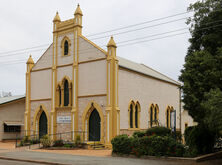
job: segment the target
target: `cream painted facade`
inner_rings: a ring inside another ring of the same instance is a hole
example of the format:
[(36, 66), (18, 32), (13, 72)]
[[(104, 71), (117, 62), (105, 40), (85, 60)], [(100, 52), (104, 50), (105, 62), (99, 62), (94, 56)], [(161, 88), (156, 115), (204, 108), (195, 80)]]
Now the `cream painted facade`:
[[(24, 123), (25, 102), (25, 96), (18, 96), (20, 97), (14, 96), (9, 96), (11, 97), (1, 98), (0, 99), (0, 141), (5, 140), (14, 140), (17, 138), (19, 138), (24, 135), (24, 131), (23, 133), (24, 127), (23, 125)], [(20, 131), (15, 131), (14, 128), (10, 128), (10, 130), (4, 130), (5, 125), (7, 125), (9, 127), (19, 126), (20, 127)]]
[[(58, 138), (59, 133), (70, 132), (61, 136), (65, 139), (74, 140), (78, 133), (84, 141), (91, 141), (92, 139), (99, 141), (109, 146), (112, 138), (119, 134), (124, 133), (132, 134), (136, 130), (142, 130), (151, 127), (151, 114), (155, 125), (167, 126), (167, 110), (171, 111), (176, 109), (176, 128), (181, 131), (180, 96), (179, 83), (152, 69), (142, 64), (138, 64), (116, 56), (116, 51), (117, 47), (112, 36), (107, 45), (107, 50), (102, 49), (82, 35), (82, 12), (78, 4), (73, 18), (65, 21), (61, 21), (58, 12), (53, 21), (53, 42), (39, 60), (35, 64), (31, 57), (27, 60), (26, 87), (26, 100), (25, 123), (26, 135), (39, 134), (40, 128), (44, 127), (44, 129), (54, 140)], [(95, 134), (100, 139), (94, 139), (91, 134)], [(59, 120), (64, 117), (64, 122)], [(99, 130), (99, 135), (94, 133)], [(93, 124), (94, 121), (99, 125)]]

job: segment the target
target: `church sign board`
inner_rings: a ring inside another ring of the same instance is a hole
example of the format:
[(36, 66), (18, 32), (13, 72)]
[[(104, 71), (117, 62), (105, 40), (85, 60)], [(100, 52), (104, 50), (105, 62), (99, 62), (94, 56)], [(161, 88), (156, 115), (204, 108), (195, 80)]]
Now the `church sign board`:
[(71, 116), (57, 116), (57, 123), (71, 123)]

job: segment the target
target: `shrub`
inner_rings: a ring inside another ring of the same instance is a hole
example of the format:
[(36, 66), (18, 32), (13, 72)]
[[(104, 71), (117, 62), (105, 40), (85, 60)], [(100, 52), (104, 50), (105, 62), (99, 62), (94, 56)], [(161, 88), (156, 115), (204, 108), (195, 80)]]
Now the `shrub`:
[(78, 133), (75, 139), (75, 144), (77, 145), (81, 144), (81, 138), (79, 134)]
[(169, 128), (163, 127), (154, 127), (147, 129), (146, 134), (146, 135), (150, 136), (154, 135), (161, 136), (167, 136), (171, 134), (171, 130)]
[(69, 148), (73, 147), (69, 144), (64, 144), (64, 147)]
[(142, 137), (146, 135), (146, 132), (144, 131), (135, 131), (132, 136), (135, 137)]
[(64, 146), (64, 144), (63, 140), (58, 140), (54, 141), (53, 147), (54, 146), (55, 147), (60, 147)]
[(24, 144), (25, 143), (29, 143), (30, 141), (30, 137), (28, 136), (24, 136), (23, 139)]
[(140, 138), (136, 137), (137, 138), (132, 138), (132, 154), (133, 154), (139, 157), (139, 156), (143, 155), (160, 156), (174, 156), (178, 157), (179, 156), (183, 156), (185, 150), (184, 146), (176, 141), (170, 136), (159, 136), (153, 135), (155, 136), (145, 136)]
[(113, 153), (126, 154), (130, 154), (131, 150), (131, 140), (132, 142), (131, 138), (127, 137), (129, 136), (125, 134), (121, 135), (119, 135), (115, 137), (111, 140), (113, 151)]
[(40, 141), (43, 146), (43, 148), (46, 148), (51, 146), (52, 142), (52, 141), (49, 137), (48, 135), (46, 135), (42, 136), (42, 138), (40, 140)]
[(198, 154), (204, 154), (209, 153), (213, 151), (213, 147), (215, 143), (215, 138), (216, 140), (215, 134), (204, 126), (202, 125), (196, 125), (198, 126), (188, 127), (185, 131), (185, 140), (186, 144), (189, 148), (190, 152), (192, 152), (197, 155)]

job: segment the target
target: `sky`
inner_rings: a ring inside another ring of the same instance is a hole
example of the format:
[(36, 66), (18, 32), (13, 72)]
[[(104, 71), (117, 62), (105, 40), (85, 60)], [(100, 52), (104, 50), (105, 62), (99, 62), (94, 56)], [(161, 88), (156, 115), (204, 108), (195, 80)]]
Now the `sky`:
[[(184, 63), (184, 59), (189, 45), (188, 39), (190, 38), (188, 27), (185, 22), (187, 17), (192, 16), (192, 12), (165, 19), (161, 19), (156, 21), (151, 21), (154, 20), (186, 12), (190, 3), (196, 2), (196, 0), (137, 0), (111, 0), (107, 1), (101, 0), (46, 0), (40, 0), (36, 1), (32, 0), (9, 0), (0, 2), (0, 92), (10, 92), (15, 95), (25, 94), (25, 84), (26, 62), (30, 54), (32, 55), (35, 63), (38, 59), (52, 42), (53, 19), (57, 10), (62, 21), (73, 18), (77, 4), (79, 3), (83, 14), (83, 29), (82, 34), (92, 41), (106, 50), (105, 46), (108, 42), (112, 34), (117, 45), (117, 55), (135, 62), (144, 64), (158, 71), (177, 81)], [(99, 35), (93, 35), (95, 34), (112, 30), (118, 29), (123, 28), (120, 30), (112, 31), (108, 33), (103, 33)], [(140, 24), (135, 27), (130, 25)], [(122, 42), (130, 40), (130, 42)]]

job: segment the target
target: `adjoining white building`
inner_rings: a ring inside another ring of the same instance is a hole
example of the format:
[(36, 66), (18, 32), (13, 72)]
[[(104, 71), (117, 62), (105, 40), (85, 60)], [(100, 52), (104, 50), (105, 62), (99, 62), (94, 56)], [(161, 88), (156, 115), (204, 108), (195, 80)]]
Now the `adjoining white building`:
[(24, 135), (24, 131), (23, 133), (24, 127), (24, 122), (25, 102), (25, 95), (21, 95), (17, 96), (1, 97), (0, 98), (0, 141), (5, 140), (13, 140), (17, 138), (19, 138)]

